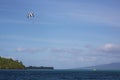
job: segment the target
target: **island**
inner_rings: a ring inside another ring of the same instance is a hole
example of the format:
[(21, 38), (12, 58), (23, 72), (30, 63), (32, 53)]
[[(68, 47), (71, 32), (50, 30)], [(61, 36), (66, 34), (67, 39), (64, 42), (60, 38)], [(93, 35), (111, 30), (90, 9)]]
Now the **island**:
[(18, 60), (14, 60), (11, 58), (5, 58), (0, 56), (0, 69), (39, 69), (44, 70), (42, 69), (47, 70), (53, 70), (54, 68), (55, 67), (51, 67), (39, 66), (41, 67), (31, 66), (27, 67), (22, 63), (23, 62)]
[(28, 66), (30, 67), (26, 67), (26, 69), (38, 69), (45, 70), (43, 69), (52, 70), (55, 68), (53, 67), (48, 67), (42, 66), (38, 67), (34, 66)]
[(25, 69), (25, 67), (22, 62), (17, 60), (13, 60), (12, 58), (4, 58), (0, 56), (0, 69)]

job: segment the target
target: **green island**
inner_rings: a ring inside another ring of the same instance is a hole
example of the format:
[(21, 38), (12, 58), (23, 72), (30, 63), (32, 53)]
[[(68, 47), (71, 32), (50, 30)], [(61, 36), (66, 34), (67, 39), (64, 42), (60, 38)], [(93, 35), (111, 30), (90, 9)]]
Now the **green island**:
[(12, 58), (5, 58), (0, 56), (0, 69), (46, 69), (53, 70), (55, 68), (51, 67), (47, 67), (41, 66), (40, 67), (32, 66), (26, 67), (22, 62), (17, 60), (13, 60)]
[(0, 69), (25, 69), (25, 67), (22, 62), (17, 60), (13, 60), (12, 58), (6, 58), (0, 57)]

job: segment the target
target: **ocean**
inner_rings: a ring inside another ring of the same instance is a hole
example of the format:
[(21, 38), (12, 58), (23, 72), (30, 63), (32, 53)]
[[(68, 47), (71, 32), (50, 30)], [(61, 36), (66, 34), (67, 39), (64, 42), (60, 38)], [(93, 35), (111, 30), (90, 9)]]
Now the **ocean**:
[(0, 80), (120, 80), (120, 71), (88, 71), (72, 70), (0, 70)]

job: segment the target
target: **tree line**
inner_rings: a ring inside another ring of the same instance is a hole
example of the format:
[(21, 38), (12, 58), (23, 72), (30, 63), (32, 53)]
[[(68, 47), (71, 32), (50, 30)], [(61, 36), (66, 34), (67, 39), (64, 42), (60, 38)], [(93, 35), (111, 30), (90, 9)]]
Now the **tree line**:
[(0, 69), (25, 69), (25, 67), (22, 62), (17, 60), (13, 60), (12, 58), (4, 58), (0, 56)]

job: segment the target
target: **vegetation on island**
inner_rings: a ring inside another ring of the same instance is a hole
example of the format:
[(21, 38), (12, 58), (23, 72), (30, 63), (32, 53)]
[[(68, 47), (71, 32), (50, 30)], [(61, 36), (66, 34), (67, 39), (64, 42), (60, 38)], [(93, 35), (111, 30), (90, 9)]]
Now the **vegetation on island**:
[(25, 67), (22, 62), (17, 60), (13, 60), (12, 58), (6, 58), (0, 57), (0, 69), (25, 69)]
[(39, 66), (41, 67), (33, 66), (28, 66), (30, 67), (26, 67), (26, 69), (46, 69), (53, 70), (54, 68), (55, 67), (51, 67)]
[(12, 58), (5, 58), (0, 56), (0, 69), (48, 69), (53, 70), (55, 68), (51, 67), (46, 67), (42, 66), (38, 67), (34, 66), (25, 67), (22, 62), (17, 60), (13, 60)]

